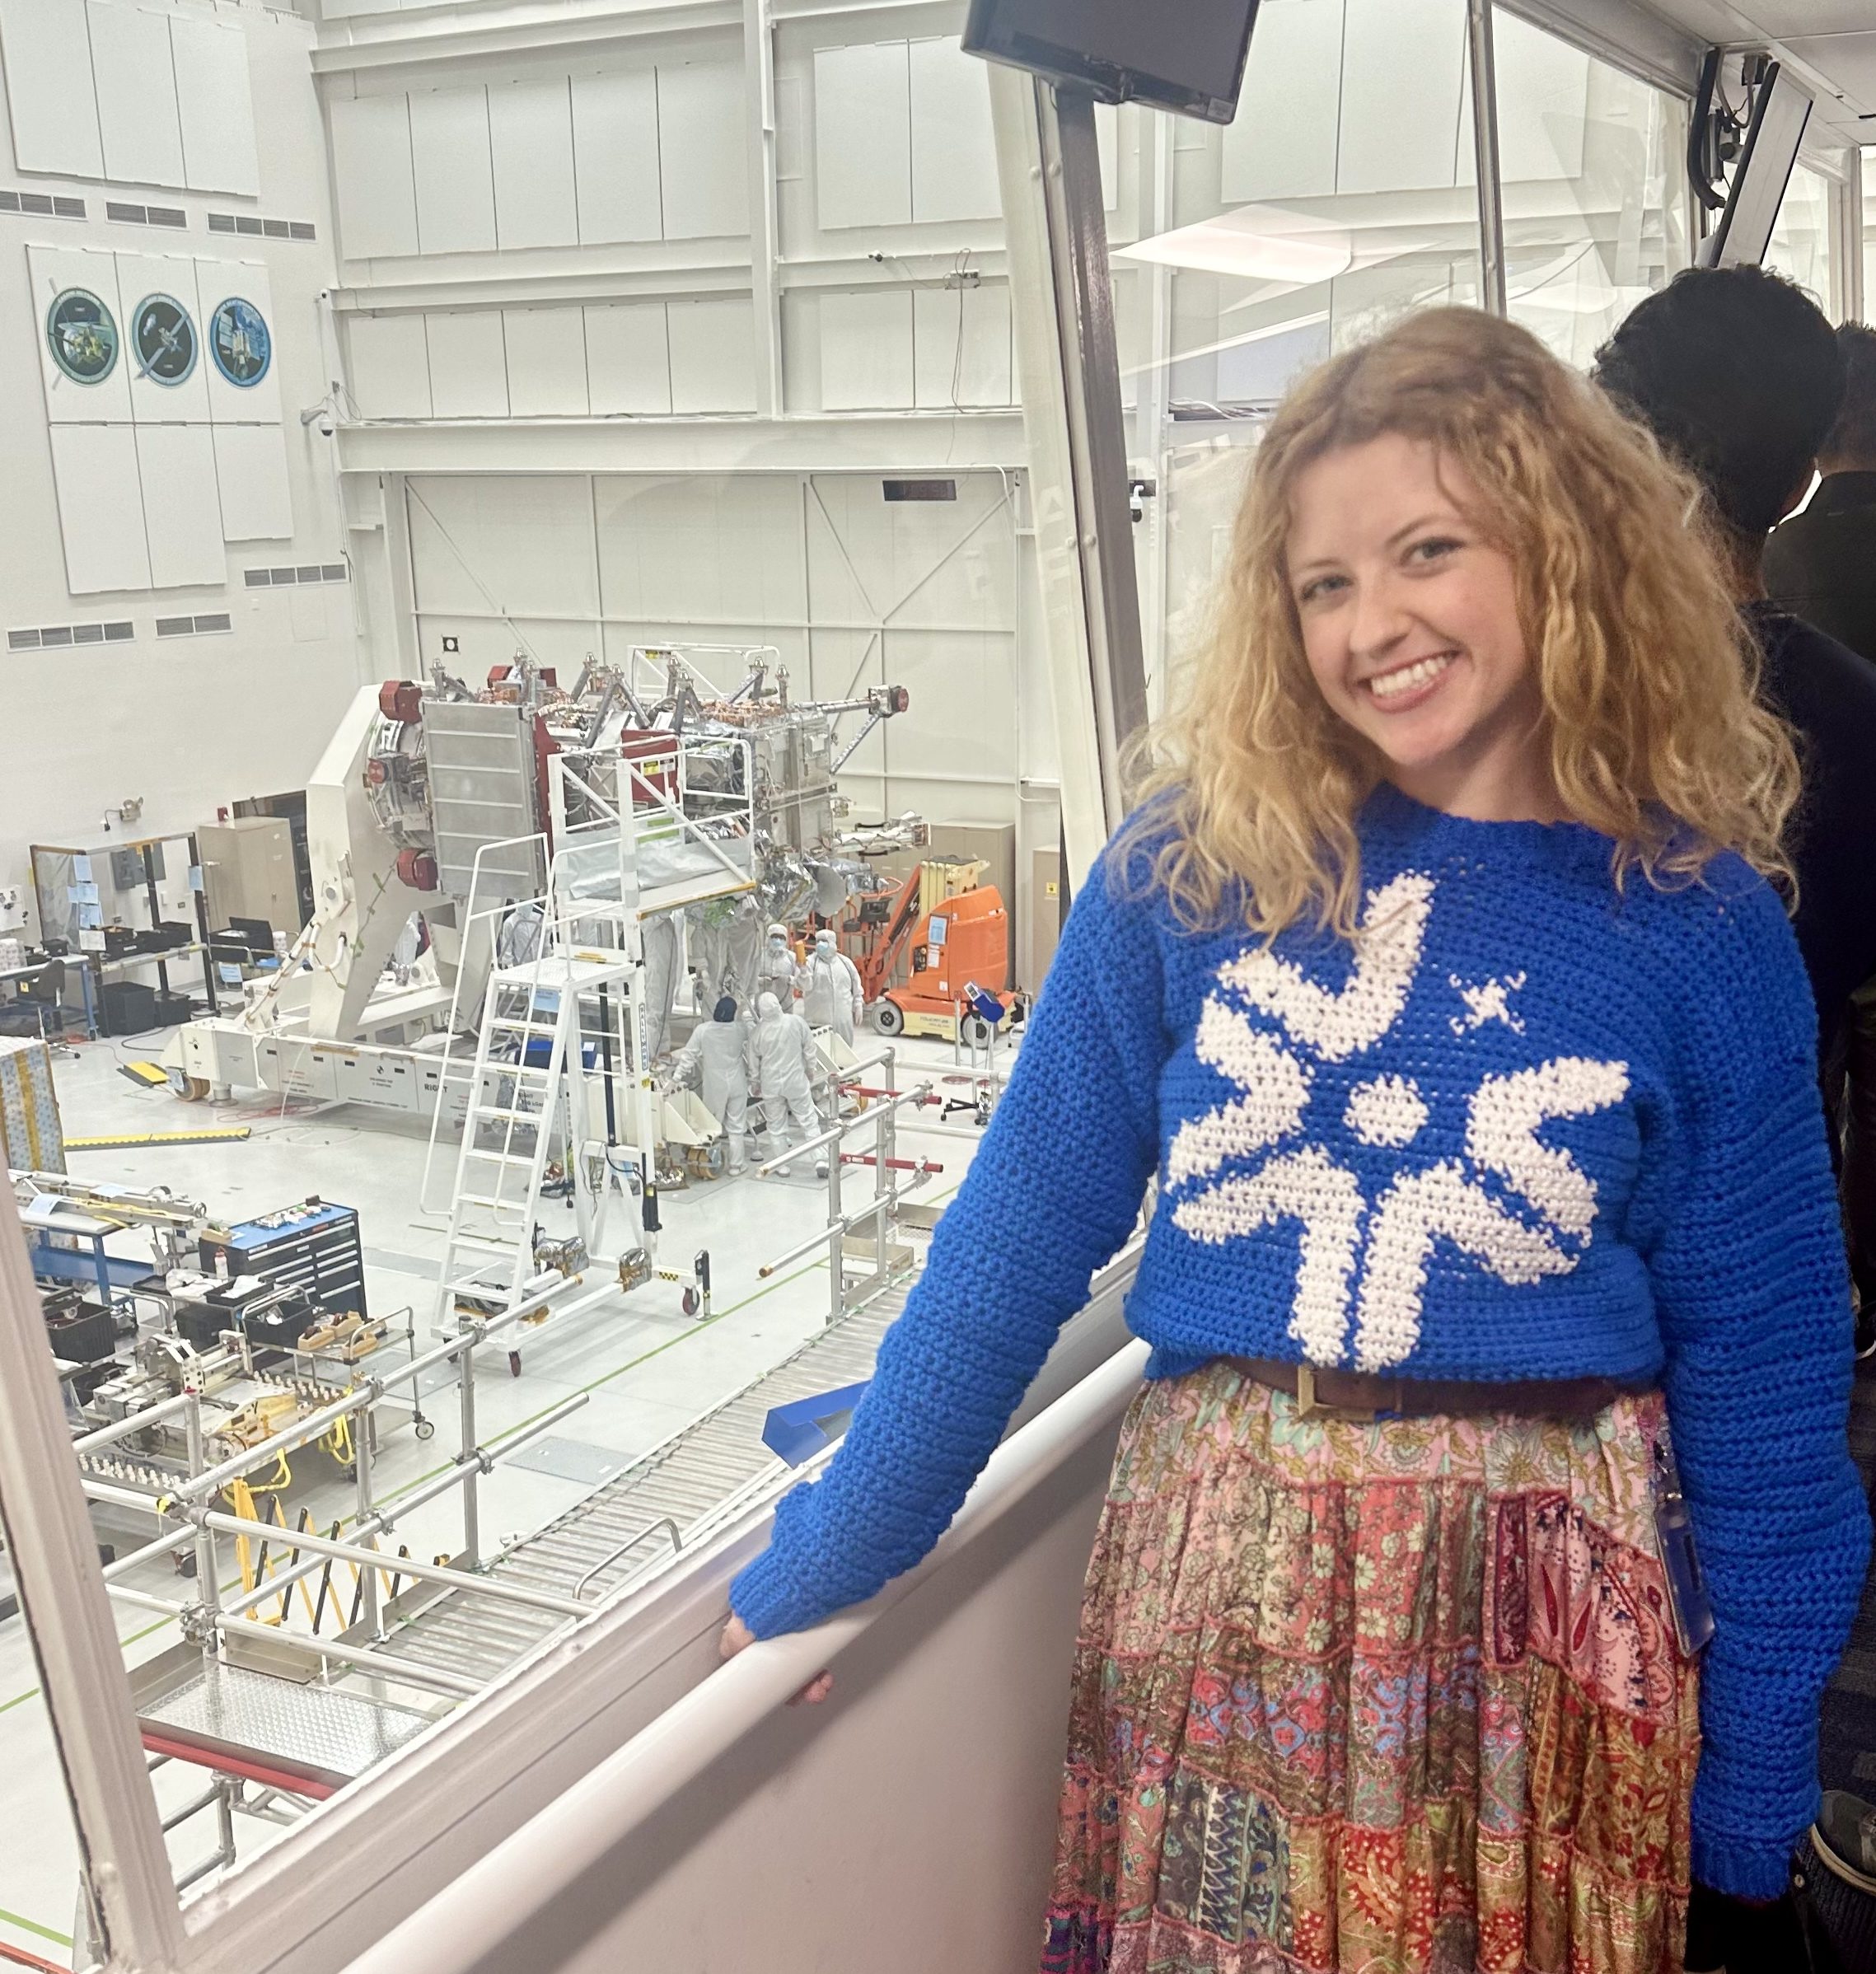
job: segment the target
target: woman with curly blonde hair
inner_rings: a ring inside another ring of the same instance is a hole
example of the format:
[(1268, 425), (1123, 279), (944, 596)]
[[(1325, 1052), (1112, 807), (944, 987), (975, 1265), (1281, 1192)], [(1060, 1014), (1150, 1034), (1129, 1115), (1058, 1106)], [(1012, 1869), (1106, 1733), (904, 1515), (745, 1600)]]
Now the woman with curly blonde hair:
[(1299, 383), (1258, 447), (1209, 640), (1148, 752), (1145, 798), (1079, 895), (1010, 1085), (842, 1447), (820, 1480), (783, 1501), (770, 1548), (734, 1584), (726, 1649), (816, 1622), (918, 1561), (953, 1514), (1053, 1340), (1158, 1183), (1128, 1318), (1154, 1350), (1125, 1426), (1086, 1586), (1043, 1965), (1052, 1974), (1663, 1973), (1679, 1967), (1690, 1882), (1771, 1900), (1814, 1808), (1816, 1702), (1846, 1632), (1869, 1550), (1868, 1517), (1846, 1447), (1851, 1319), (1813, 1064), (1814, 1016), (1782, 899), (1781, 830), (1798, 787), (1790, 740), (1753, 702), (1753, 660), (1686, 477), (1524, 330), (1469, 311), (1416, 315)]

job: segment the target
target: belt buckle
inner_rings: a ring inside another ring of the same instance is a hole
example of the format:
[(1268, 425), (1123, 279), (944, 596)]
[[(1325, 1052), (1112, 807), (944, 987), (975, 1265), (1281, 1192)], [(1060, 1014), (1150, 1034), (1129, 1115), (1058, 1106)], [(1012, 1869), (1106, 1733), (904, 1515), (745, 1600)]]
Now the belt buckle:
[(1305, 1361), (1297, 1366), (1297, 1416), (1300, 1419), (1317, 1418), (1348, 1423), (1372, 1424), (1381, 1415), (1377, 1407), (1340, 1407), (1318, 1401), (1316, 1392), (1316, 1367)]

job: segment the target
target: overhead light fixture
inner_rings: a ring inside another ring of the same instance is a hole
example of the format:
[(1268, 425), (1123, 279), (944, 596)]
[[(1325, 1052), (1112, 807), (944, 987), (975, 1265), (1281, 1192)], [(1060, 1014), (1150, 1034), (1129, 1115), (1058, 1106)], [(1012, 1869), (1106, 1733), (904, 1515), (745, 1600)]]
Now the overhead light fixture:
[(1348, 271), (1355, 259), (1350, 231), (1280, 208), (1252, 205), (1114, 250), (1112, 258), (1290, 285), (1310, 285), (1331, 279)]

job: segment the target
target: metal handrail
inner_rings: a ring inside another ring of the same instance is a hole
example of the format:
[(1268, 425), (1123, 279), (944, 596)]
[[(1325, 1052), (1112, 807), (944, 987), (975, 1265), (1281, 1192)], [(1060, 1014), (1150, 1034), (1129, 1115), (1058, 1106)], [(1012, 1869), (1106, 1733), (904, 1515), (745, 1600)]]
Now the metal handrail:
[(674, 1555), (682, 1552), (681, 1534), (674, 1519), (665, 1516), (653, 1523), (587, 1571), (576, 1583), (572, 1595), (577, 1602), (582, 1597), (588, 1583), (650, 1537), (662, 1531), (668, 1532)]

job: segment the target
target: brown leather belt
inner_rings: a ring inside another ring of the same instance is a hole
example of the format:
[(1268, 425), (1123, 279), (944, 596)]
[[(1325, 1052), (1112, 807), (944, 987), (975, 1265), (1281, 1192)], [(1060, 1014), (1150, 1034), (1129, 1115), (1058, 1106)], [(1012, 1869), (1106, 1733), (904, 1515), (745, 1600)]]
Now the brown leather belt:
[(1588, 1420), (1621, 1396), (1638, 1395), (1638, 1389), (1607, 1378), (1593, 1378), (1556, 1381), (1464, 1382), (1387, 1377), (1270, 1359), (1233, 1358), (1225, 1360), (1259, 1382), (1297, 1398), (1298, 1417), (1322, 1417), (1367, 1422), (1383, 1415), (1469, 1416), (1504, 1413), (1533, 1417)]

